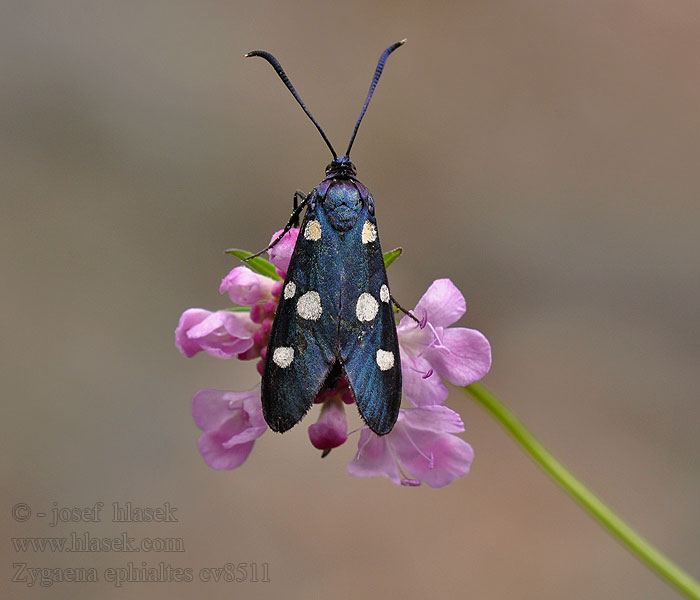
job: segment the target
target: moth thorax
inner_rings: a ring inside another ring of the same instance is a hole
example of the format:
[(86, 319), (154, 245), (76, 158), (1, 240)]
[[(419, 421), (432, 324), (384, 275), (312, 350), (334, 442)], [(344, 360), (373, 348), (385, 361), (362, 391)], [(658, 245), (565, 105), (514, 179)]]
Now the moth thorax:
[(323, 204), (325, 209), (330, 223), (333, 228), (339, 231), (349, 231), (355, 224), (362, 206), (362, 199), (356, 187), (351, 181), (345, 180), (340, 180), (332, 183), (328, 189)]

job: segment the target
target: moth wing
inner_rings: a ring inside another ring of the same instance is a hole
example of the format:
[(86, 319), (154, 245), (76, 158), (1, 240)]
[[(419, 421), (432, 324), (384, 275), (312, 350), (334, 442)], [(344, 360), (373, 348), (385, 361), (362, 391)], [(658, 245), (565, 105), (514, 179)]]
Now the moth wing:
[(341, 250), (340, 262), (343, 270), (342, 277), (340, 327), (341, 360), (363, 420), (377, 435), (384, 435), (390, 432), (398, 417), (402, 390), (401, 367), (397, 332), (375, 217), (364, 207), (360, 213), (356, 224), (345, 236)]
[(338, 310), (340, 298), (340, 277), (338, 255), (338, 238), (328, 222), (323, 208), (313, 201), (305, 215), (296, 245), (292, 255), (272, 327), (265, 360), (262, 381), (262, 401), (264, 418), (272, 430), (279, 432), (287, 431), (303, 418), (326, 379), (338, 353)]

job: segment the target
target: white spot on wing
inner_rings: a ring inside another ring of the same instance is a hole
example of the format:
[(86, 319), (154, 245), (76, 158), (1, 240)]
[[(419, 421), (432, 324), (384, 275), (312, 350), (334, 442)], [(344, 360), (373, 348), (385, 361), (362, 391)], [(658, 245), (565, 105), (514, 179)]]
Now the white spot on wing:
[(315, 320), (319, 319), (322, 313), (321, 300), (319, 293), (315, 291), (309, 291), (302, 295), (297, 302), (297, 311), (300, 317), (307, 320)]
[(377, 364), (382, 371), (385, 371), (392, 368), (394, 365), (394, 355), (392, 352), (379, 349), (376, 354), (376, 360)]
[(304, 236), (306, 240), (313, 241), (318, 241), (321, 237), (322, 232), (320, 223), (318, 220), (314, 219), (307, 224), (304, 231)]
[(382, 302), (388, 303), (390, 300), (390, 294), (387, 285), (383, 284), (380, 289), (380, 298)]
[(296, 285), (294, 282), (290, 281), (285, 285), (283, 296), (284, 294), (284, 299), (289, 299), (293, 298), (296, 292)]
[(356, 307), (356, 315), (359, 321), (371, 321), (376, 317), (378, 310), (378, 303), (374, 297), (366, 291), (359, 296)]
[(290, 347), (279, 347), (274, 350), (272, 359), (274, 363), (281, 368), (286, 368), (292, 363), (294, 356), (294, 349)]
[(361, 238), (363, 244), (376, 241), (377, 237), (376, 226), (368, 221), (366, 221), (363, 226)]

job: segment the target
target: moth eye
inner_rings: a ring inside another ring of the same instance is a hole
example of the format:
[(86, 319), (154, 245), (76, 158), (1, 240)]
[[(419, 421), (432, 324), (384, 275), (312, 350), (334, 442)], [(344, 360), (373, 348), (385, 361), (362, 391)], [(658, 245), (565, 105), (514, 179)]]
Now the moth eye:
[(373, 320), (377, 315), (379, 306), (376, 299), (369, 293), (365, 292), (359, 296), (356, 307), (356, 315), (358, 320), (367, 322)]
[(390, 300), (390, 295), (389, 290), (386, 284), (383, 284), (380, 289), (380, 298), (382, 302), (388, 303)]
[(279, 347), (274, 350), (272, 359), (274, 363), (281, 368), (285, 368), (289, 366), (293, 361), (294, 355), (294, 349), (290, 347)]
[(368, 221), (367, 220), (364, 224), (361, 235), (362, 243), (365, 244), (376, 241), (377, 237), (377, 233), (376, 226)]
[(378, 367), (379, 365), (380, 370), (385, 371), (392, 368), (394, 365), (394, 355), (392, 352), (379, 349), (376, 354), (376, 360)]
[(308, 223), (304, 231), (304, 236), (306, 240), (313, 241), (318, 241), (321, 237), (322, 231), (320, 222), (315, 219)]

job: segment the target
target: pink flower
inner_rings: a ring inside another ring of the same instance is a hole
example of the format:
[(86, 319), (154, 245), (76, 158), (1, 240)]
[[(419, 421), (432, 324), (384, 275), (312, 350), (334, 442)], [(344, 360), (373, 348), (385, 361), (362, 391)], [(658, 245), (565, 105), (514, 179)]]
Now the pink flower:
[(221, 281), (220, 290), (221, 294), (228, 293), (230, 299), (235, 304), (251, 306), (259, 302), (272, 299), (272, 289), (275, 281), (269, 278), (254, 272), (246, 266), (241, 266), (233, 268), (225, 278)]
[(347, 440), (347, 423), (344, 406), (341, 394), (338, 394), (324, 401), (318, 421), (310, 426), (308, 429), (309, 438), (313, 446), (321, 450), (328, 450), (342, 445)]
[[(292, 253), (296, 244), (299, 232), (299, 228), (291, 228), (289, 232), (272, 248), (268, 252), (270, 261), (274, 264), (277, 269), (279, 274), (284, 278), (287, 272)], [(271, 244), (281, 234), (283, 230), (278, 230), (271, 238)]]
[(378, 436), (366, 427), (362, 430), (355, 459), (346, 466), (349, 474), (361, 477), (382, 476), (388, 477), (396, 484), (415, 486), (424, 483), (434, 488), (439, 488), (468, 473), (474, 455), (471, 446), (454, 434), (464, 431), (464, 426), (459, 414), (444, 406), (435, 405), (401, 410), (396, 424), (390, 433), (385, 436)]
[[(432, 487), (442, 487), (468, 472), (474, 456), (471, 447), (456, 435), (465, 430), (460, 415), (442, 405), (449, 393), (443, 380), (464, 386), (483, 377), (491, 366), (490, 344), (481, 333), (471, 329), (450, 327), (467, 311), (464, 297), (448, 278), (434, 281), (412, 312), (421, 320), (418, 324), (409, 317), (403, 317), (398, 327), (404, 394), (414, 407), (400, 410), (398, 420), (390, 434), (379, 437), (366, 426), (361, 428), (356, 458), (346, 467), (349, 473), (360, 477), (385, 476), (397, 484), (415, 486), (424, 483)], [(250, 307), (249, 311), (210, 311), (193, 307), (183, 313), (175, 333), (176, 345), (185, 356), (190, 357), (202, 351), (219, 358), (259, 359), (256, 367), (262, 373), (273, 320), (284, 283), (262, 275), (243, 265), (231, 270), (221, 283), (220, 290), (236, 304)], [(262, 411), (260, 388), (244, 392), (202, 389), (193, 396), (192, 415), (203, 433), (197, 444), (207, 464), (217, 469), (236, 469), (247, 459), (255, 441), (267, 428)], [(345, 376), (336, 381), (332, 389), (321, 389), (314, 402), (322, 406), (317, 422), (309, 426), (308, 433), (312, 446), (325, 451), (342, 445), (349, 437), (344, 405), (356, 402)], [(281, 277), (285, 276), (300, 231), (294, 227), (269, 252), (270, 260)], [(272, 235), (273, 242), (281, 230)], [(269, 272), (269, 265), (262, 271)]]
[(254, 345), (254, 331), (256, 326), (247, 313), (226, 311), (225, 310), (213, 312), (198, 308), (194, 308), (184, 311), (175, 332), (176, 345), (183, 355), (189, 358), (202, 351), (218, 358), (230, 358), (248, 350)]
[(263, 416), (259, 387), (245, 392), (224, 391), (209, 389), (199, 390), (194, 396), (192, 402), (192, 413), (197, 426), (204, 431), (198, 441), (198, 447), (206, 463), (214, 469), (236, 469), (248, 458), (256, 439), (262, 435), (268, 427)]
[(448, 391), (442, 379), (457, 385), (467, 385), (481, 379), (491, 367), (491, 350), (488, 340), (479, 331), (465, 328), (450, 328), (466, 311), (466, 303), (462, 294), (448, 278), (434, 281), (419, 301), (412, 313), (422, 321), (420, 325), (406, 315), (402, 318), (397, 329), (400, 346), (404, 396), (416, 407), (442, 404), (447, 397)]

